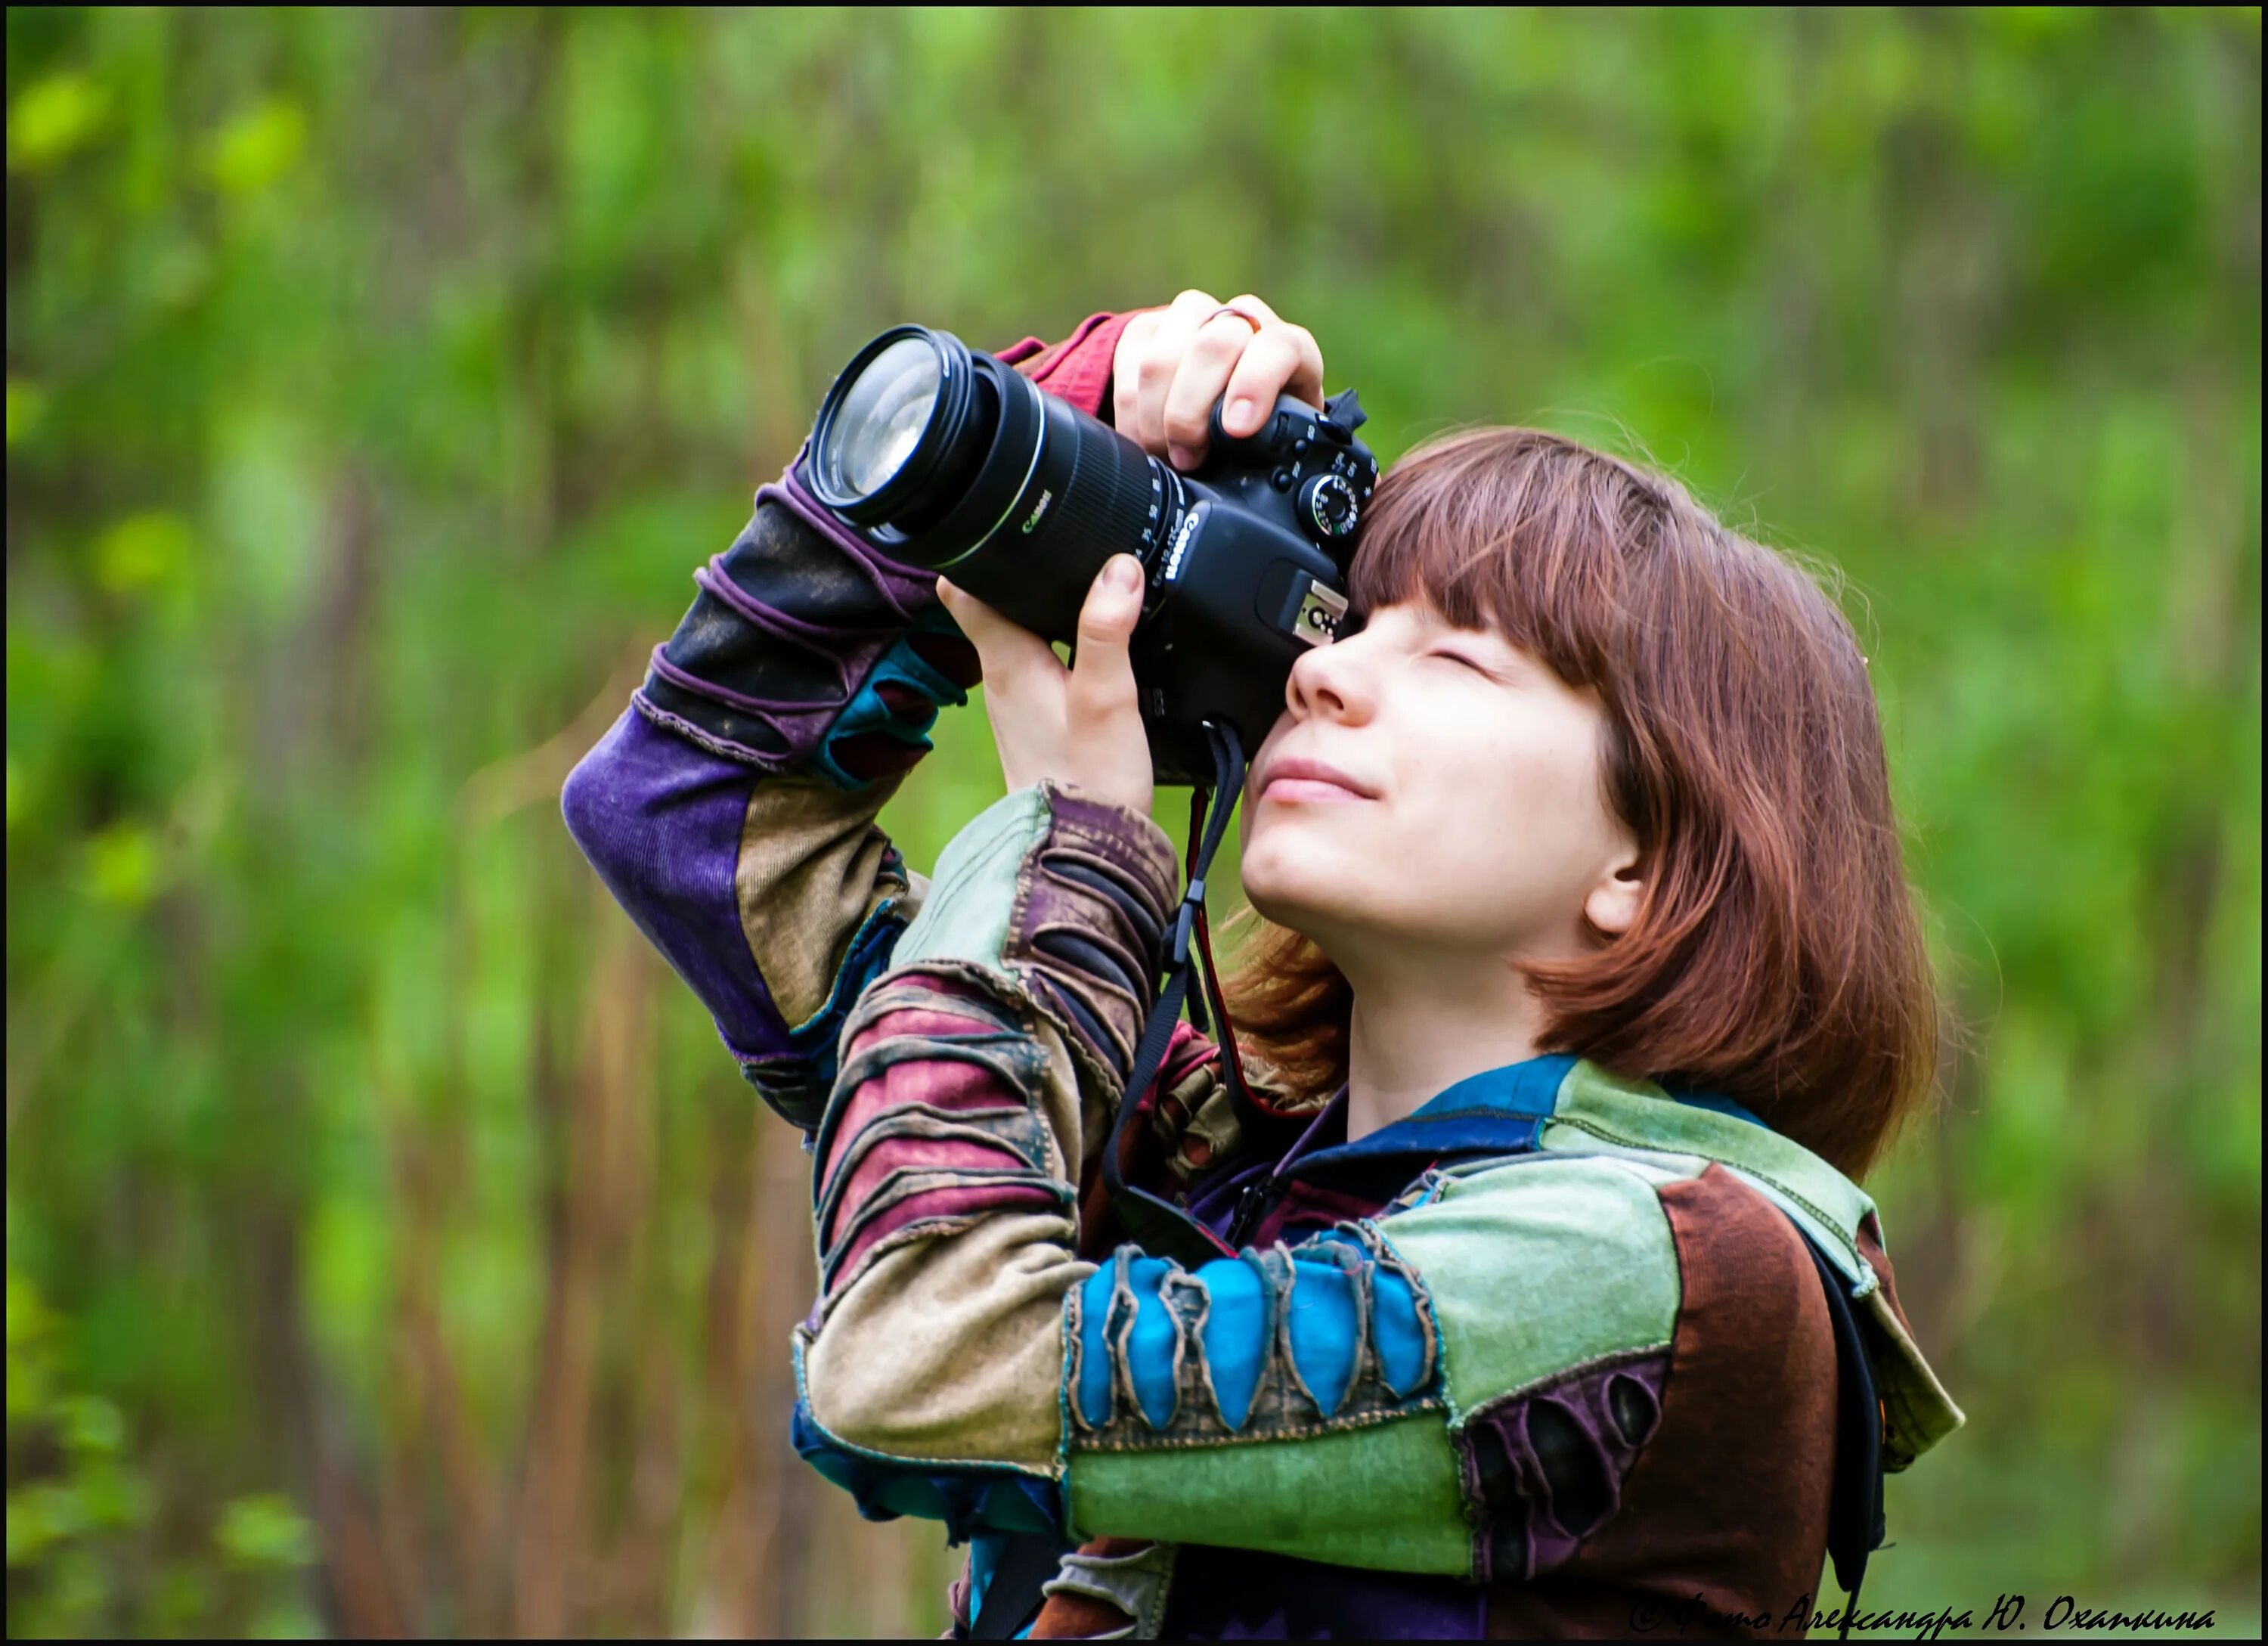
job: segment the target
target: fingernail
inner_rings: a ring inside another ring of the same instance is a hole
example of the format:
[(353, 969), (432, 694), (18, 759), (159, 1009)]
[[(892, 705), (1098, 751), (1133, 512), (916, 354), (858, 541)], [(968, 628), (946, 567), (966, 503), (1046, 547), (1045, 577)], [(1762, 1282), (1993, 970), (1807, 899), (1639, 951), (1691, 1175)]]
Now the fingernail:
[(1177, 469), (1185, 470), (1194, 467), (1197, 460), (1197, 454), (1191, 448), (1179, 445), (1169, 445), (1169, 461)]
[(1105, 568), (1106, 587), (1119, 593), (1132, 593), (1140, 587), (1143, 579), (1140, 563), (1130, 555), (1116, 555), (1110, 559)]
[(1258, 424), (1256, 403), (1251, 399), (1241, 397), (1231, 401), (1223, 421), (1230, 432), (1241, 435), (1250, 433)]

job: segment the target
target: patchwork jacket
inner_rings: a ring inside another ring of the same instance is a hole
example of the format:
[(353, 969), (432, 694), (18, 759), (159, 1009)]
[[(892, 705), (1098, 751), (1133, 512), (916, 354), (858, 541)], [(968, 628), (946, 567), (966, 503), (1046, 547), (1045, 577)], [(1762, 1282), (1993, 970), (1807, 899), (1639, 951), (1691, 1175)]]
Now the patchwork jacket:
[[(936, 606), (929, 578), (883, 561), (828, 521), (789, 470), (733, 547), (696, 574), (700, 594), (626, 712), (570, 777), (563, 801), (572, 835), (626, 910), (707, 1006), (745, 1076), (810, 1141), (819, 1297), (794, 1336), (797, 1447), (870, 1517), (927, 1516), (974, 1545), (956, 1628), (1005, 1633), (983, 1608), (1005, 1547), (1061, 1553), (1032, 1635), (1624, 1635), (1637, 1606), (1704, 1608), (1732, 1632), (1776, 1633), (1817, 1591), (1825, 1554), (1838, 1374), (1830, 1312), (1800, 1227), (1825, 1254), (1860, 1321), (1881, 1405), (1885, 1466), (1902, 1470), (1962, 1421), (1907, 1328), (1873, 1201), (1830, 1165), (1728, 1103), (1552, 1056), (1461, 1081), (1401, 1123), (1346, 1144), (1343, 1094), (1289, 1092), (1248, 1054), (1246, 1073), (1285, 1123), (1267, 1138), (1241, 1135), (1211, 1041), (1183, 1024), (1129, 1133), (1128, 1176), (1241, 1242), (1194, 1269), (1116, 1243), (1096, 1161), (1121, 1101), (1180, 882), (1170, 841), (1151, 819), (1049, 783), (1009, 793), (961, 832), (928, 877), (911, 872), (873, 823), (943, 707), (965, 702), (975, 657)], [(1002, 357), (1090, 412), (1107, 417), (1110, 358), (1125, 316), (1096, 315), (1052, 350), (1028, 339)]]

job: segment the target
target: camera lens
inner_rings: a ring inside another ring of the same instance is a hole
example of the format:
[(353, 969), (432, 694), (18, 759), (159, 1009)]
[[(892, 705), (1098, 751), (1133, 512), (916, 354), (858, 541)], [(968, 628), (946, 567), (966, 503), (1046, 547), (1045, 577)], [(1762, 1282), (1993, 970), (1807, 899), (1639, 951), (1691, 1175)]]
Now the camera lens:
[(821, 406), (808, 457), (807, 477), (819, 501), (866, 530), (876, 546), (902, 561), (939, 570), (1021, 624), (1054, 638), (1070, 634), (1094, 572), (1115, 551), (1152, 561), (1181, 506), (1182, 491), (1138, 446), (985, 354), (973, 352), (949, 334), (907, 325), (879, 335), (847, 365)]
[(930, 426), (943, 381), (938, 351), (924, 338), (908, 336), (888, 345), (851, 383), (817, 457), (828, 490), (850, 500), (869, 498), (899, 474)]

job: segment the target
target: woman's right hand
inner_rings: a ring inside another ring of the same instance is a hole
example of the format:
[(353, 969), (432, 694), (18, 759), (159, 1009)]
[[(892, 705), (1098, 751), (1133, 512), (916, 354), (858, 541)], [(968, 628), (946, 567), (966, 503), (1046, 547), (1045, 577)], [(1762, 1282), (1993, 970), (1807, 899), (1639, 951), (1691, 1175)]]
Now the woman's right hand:
[[(1114, 355), (1114, 421), (1118, 431), (1185, 472), (1197, 467), (1205, 458), (1211, 408), (1227, 394), (1222, 421), (1229, 434), (1241, 437), (1257, 432), (1283, 393), (1322, 408), (1323, 363), (1316, 341), (1306, 328), (1281, 321), (1265, 302), (1247, 293), (1227, 306), (1203, 291), (1182, 292), (1170, 306), (1138, 314), (1124, 327)], [(1233, 313), (1221, 313), (1225, 306), (1247, 311), (1252, 322)]]

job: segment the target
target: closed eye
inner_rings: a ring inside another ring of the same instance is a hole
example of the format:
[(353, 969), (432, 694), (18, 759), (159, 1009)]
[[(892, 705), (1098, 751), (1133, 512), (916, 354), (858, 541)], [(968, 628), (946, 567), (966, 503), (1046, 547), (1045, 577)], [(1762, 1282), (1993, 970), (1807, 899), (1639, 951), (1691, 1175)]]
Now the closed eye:
[(1453, 651), (1436, 649), (1425, 654), (1433, 657), (1440, 657), (1462, 665), (1467, 668), (1493, 680), (1497, 677), (1494, 672), (1472, 658)]

